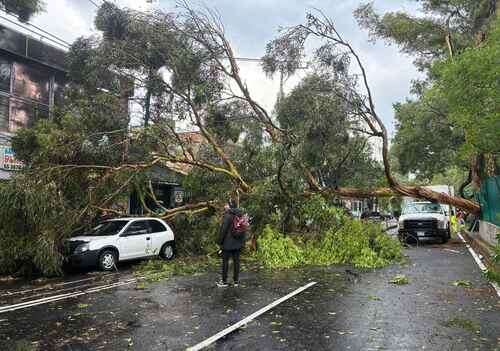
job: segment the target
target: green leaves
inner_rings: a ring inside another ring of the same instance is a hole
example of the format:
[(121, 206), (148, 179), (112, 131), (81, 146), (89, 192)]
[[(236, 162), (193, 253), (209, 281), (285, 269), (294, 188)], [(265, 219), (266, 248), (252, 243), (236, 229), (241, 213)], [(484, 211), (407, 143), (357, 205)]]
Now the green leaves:
[(452, 282), (452, 286), (453, 285), (457, 287), (464, 287), (468, 288), (472, 287), (472, 283), (470, 281), (466, 280), (456, 280)]
[(290, 237), (287, 237), (271, 228), (270, 226), (266, 226), (257, 241), (258, 247), (257, 256), (268, 268), (288, 268), (300, 266), (305, 263), (303, 252), (303, 250), (296, 245)]
[(296, 162), (316, 171), (317, 178), (323, 183), (329, 186), (365, 186), (374, 185), (382, 174), (380, 165), (372, 159), (370, 146), (365, 136), (351, 132), (352, 128), (357, 126), (355, 119), (351, 117), (353, 108), (350, 104), (346, 104), (342, 97), (349, 95), (348, 88), (341, 84), (336, 75), (322, 72), (308, 75), (290, 94), (280, 101), (277, 107), (278, 113), (277, 117), (281, 127), (288, 130), (293, 139), (290, 143), (289, 152)]
[(310, 217), (309, 221), (319, 221), (320, 225), (318, 232), (293, 236), (286, 236), (267, 225), (257, 241), (258, 247), (257, 256), (268, 268), (286, 268), (309, 265), (351, 264), (359, 268), (378, 268), (399, 260), (402, 256), (402, 249), (399, 242), (383, 233), (378, 225), (363, 222), (349, 218), (342, 214), (340, 210), (326, 206), (316, 209), (320, 212), (333, 214), (332, 218), (326, 223), (323, 216)]
[(397, 130), (391, 150), (398, 161), (399, 171), (405, 174), (409, 172), (416, 174), (419, 179), (431, 179), (433, 175), (440, 173), (446, 168), (457, 163), (459, 159), (458, 150), (464, 141), (463, 130), (455, 127), (448, 118), (448, 104), (441, 94), (437, 94), (436, 89), (425, 88), (417, 100), (408, 100), (403, 103), (398, 103), (394, 105)]
[(422, 70), (427, 70), (435, 59), (444, 58), (449, 55), (447, 44), (445, 38), (449, 32), (454, 50), (459, 51), (473, 45), (477, 32), (485, 29), (488, 23), (495, 15), (495, 4), (489, 0), (419, 0), (425, 16), (413, 16), (404, 12), (390, 12), (380, 16), (374, 9), (372, 3), (363, 4), (358, 7), (354, 14), (360, 26), (368, 29), (372, 38), (379, 38), (398, 45), (402, 52), (418, 56), (414, 63)]
[(29, 21), (32, 16), (44, 10), (45, 5), (44, 1), (40, 0), (1, 0), (0, 5), (8, 12), (15, 14), (21, 22), (25, 22)]
[(466, 143), (464, 149), (467, 154), (480, 153), (496, 153), (500, 151), (500, 96), (500, 81), (498, 77), (498, 68), (500, 64), (500, 19), (493, 23), (493, 28), (486, 43), (480, 47), (467, 49), (452, 61), (446, 61), (435, 66), (438, 74), (438, 88), (448, 103), (450, 113), (448, 119), (464, 130)]
[(407, 276), (402, 274), (397, 274), (399, 275), (394, 276), (394, 278), (389, 281), (391, 284), (400, 285), (404, 285), (409, 284), (409, 280)]

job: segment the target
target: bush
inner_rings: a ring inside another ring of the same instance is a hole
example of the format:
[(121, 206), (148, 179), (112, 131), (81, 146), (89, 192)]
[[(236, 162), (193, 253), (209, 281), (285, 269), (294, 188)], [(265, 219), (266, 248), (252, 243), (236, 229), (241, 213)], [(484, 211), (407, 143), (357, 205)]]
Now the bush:
[(0, 233), (0, 274), (8, 274), (29, 275), (33, 273), (40, 273), (47, 276), (61, 275), (62, 256), (59, 249), (61, 241), (69, 232), (73, 223), (71, 219), (77, 218), (77, 213), (67, 210), (56, 188), (51, 184), (47, 184), (33, 177), (20, 177), (0, 185)]
[(319, 231), (336, 226), (340, 226), (346, 218), (345, 213), (341, 208), (339, 208), (329, 205), (321, 195), (314, 195), (308, 199), (301, 205), (299, 213), (300, 218), (298, 219), (305, 224), (309, 231)]
[(170, 223), (175, 234), (176, 240), (176, 247), (181, 255), (201, 255), (213, 253), (218, 250), (217, 242), (219, 233), (220, 219), (215, 213), (209, 213), (211, 214), (201, 216), (179, 215)]
[(262, 233), (257, 240), (258, 249), (256, 255), (258, 259), (270, 268), (289, 268), (298, 266), (304, 263), (304, 256), (302, 250), (296, 245), (292, 239), (274, 230), (269, 225), (264, 228)]
[(379, 225), (353, 220), (343, 215), (338, 222), (340, 226), (331, 226), (326, 232), (311, 238), (297, 237), (295, 241), (287, 237), (268, 226), (264, 230), (258, 241), (257, 257), (261, 260), (264, 265), (270, 268), (288, 268), (300, 266), (305, 264), (313, 265), (351, 264), (359, 268), (376, 268), (385, 266), (402, 258), (402, 248), (398, 240), (394, 239), (382, 232)]
[(495, 282), (500, 285), (500, 232), (497, 232), (496, 237), (498, 243), (493, 247), (493, 251), (492, 258), (493, 263), (491, 267), (490, 266), (486, 272), (485, 271), (485, 276), (491, 281)]

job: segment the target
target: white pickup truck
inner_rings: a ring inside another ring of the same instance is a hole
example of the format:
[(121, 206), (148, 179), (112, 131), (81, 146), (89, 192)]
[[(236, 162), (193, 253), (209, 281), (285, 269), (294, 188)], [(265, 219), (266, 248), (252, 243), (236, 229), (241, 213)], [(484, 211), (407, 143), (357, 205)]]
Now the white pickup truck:
[(437, 203), (427, 202), (411, 202), (406, 204), (399, 219), (398, 228), (398, 234), (400, 239), (405, 241), (414, 240), (422, 241), (429, 240), (439, 239), (442, 243), (446, 243), (451, 237), (449, 217), (441, 205)]

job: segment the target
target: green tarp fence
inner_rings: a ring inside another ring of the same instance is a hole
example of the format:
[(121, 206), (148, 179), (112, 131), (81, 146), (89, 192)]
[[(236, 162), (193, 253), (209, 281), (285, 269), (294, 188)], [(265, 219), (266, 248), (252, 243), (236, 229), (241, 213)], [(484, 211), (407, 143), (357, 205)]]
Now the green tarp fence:
[(483, 182), (479, 193), (477, 193), (478, 199), (481, 205), (481, 219), (494, 224), (500, 227), (500, 176), (495, 176), (486, 178)]

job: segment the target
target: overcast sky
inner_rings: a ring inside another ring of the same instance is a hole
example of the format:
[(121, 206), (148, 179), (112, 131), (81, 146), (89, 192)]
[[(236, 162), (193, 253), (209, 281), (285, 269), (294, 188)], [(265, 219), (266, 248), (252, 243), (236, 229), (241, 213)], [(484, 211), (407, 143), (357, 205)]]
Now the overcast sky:
[[(392, 134), (393, 130), (393, 103), (404, 100), (409, 94), (410, 81), (420, 76), (412, 64), (412, 58), (399, 53), (396, 47), (387, 46), (384, 42), (370, 43), (366, 32), (358, 27), (352, 15), (353, 11), (362, 0), (206, 0), (202, 3), (218, 10), (224, 22), (227, 35), (231, 41), (238, 56), (245, 57), (260, 58), (264, 52), (265, 44), (275, 36), (279, 26), (293, 25), (303, 22), (306, 11), (314, 7), (320, 8), (333, 19), (344, 37), (349, 39), (361, 56), (365, 64), (372, 89), (375, 95), (377, 109)], [(46, 0), (46, 11), (32, 19), (32, 23), (70, 42), (80, 36), (88, 36), (94, 32), (93, 20), (97, 8), (88, 0)], [(265, 78), (257, 63), (241, 63), (242, 73), (254, 97), (270, 110), (273, 106), (278, 92), (278, 81)], [(143, 10), (158, 8), (168, 11), (174, 10), (175, 0), (116, 0), (117, 5)], [(399, 10), (417, 12), (416, 0), (374, 0), (375, 5), (380, 11)], [(287, 81), (287, 91), (294, 86), (300, 77)], [(103, 0), (91, 0), (99, 5)], [(4, 23), (11, 28), (12, 24)]]

